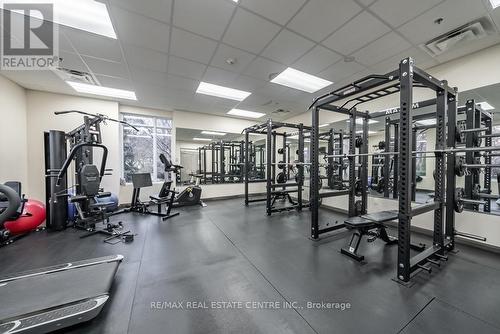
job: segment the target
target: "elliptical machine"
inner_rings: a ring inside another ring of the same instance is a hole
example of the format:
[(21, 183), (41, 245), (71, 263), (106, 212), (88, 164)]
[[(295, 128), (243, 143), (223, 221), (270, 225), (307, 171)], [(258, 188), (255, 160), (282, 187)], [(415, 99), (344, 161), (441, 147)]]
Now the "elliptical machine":
[[(177, 207), (199, 205), (205, 208), (206, 204), (201, 200), (202, 188), (199, 186), (200, 180), (198, 176), (196, 179), (195, 185), (191, 185), (187, 187), (175, 197), (172, 207)], [(180, 174), (180, 170), (184, 167), (179, 165), (173, 165), (170, 160), (169, 161), (163, 153), (159, 157), (164, 166), (164, 171), (167, 173), (173, 173), (176, 177)], [(169, 191), (175, 191), (175, 189), (171, 190), (172, 182), (165, 180), (161, 190), (159, 194), (165, 193)]]

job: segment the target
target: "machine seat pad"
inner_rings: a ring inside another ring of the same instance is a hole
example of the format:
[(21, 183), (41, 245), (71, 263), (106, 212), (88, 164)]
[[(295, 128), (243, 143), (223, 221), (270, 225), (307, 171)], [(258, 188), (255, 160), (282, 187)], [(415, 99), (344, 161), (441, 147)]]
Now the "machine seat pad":
[(382, 223), (395, 220), (398, 219), (398, 211), (394, 210), (389, 210), (391, 211), (384, 211), (376, 212), (368, 214), (361, 216), (363, 218), (369, 219), (374, 222), (378, 223)]

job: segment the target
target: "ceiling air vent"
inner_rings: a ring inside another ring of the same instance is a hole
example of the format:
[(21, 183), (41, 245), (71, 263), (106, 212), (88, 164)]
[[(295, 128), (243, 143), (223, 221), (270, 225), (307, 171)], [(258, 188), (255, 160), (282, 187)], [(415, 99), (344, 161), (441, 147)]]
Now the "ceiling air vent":
[(422, 49), (432, 56), (438, 56), (446, 52), (460, 47), (463, 45), (473, 41), (481, 39), (493, 33), (494, 33), (494, 27), (489, 18), (484, 17), (466, 24), (452, 31), (435, 38), (427, 43), (420, 45)]
[(53, 71), (64, 81), (71, 81), (89, 84), (94, 85), (99, 85), (98, 81), (97, 80), (92, 74), (85, 72), (59, 67)]

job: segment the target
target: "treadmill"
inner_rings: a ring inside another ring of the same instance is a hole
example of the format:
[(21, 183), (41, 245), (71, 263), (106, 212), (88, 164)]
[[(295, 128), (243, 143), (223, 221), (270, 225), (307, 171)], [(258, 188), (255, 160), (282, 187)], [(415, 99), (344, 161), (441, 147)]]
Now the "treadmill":
[[(57, 330), (90, 320), (97, 316), (109, 298), (109, 291), (119, 265), (123, 259), (123, 255), (110, 256), (67, 263), (28, 271), (0, 277), (0, 300), (2, 305), (0, 309), (0, 333), (45, 333)], [(3, 224), (16, 211), (20, 204), (20, 198), (14, 190), (4, 185), (0, 185), (0, 193), (10, 204), (0, 212), (0, 230), (3, 230)]]

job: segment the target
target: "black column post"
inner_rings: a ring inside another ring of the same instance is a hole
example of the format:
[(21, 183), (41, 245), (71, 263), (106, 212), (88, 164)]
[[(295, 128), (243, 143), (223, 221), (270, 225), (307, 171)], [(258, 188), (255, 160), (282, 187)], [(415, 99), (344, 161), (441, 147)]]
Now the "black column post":
[(319, 148), (319, 113), (320, 109), (315, 106), (312, 110), (312, 120), (310, 138), (310, 149), (311, 147), (310, 158), (311, 165), (310, 172), (310, 200), (311, 222), (311, 238), (315, 240), (319, 239), (319, 191), (318, 187), (319, 181), (319, 154), (318, 156)]
[[(448, 250), (453, 250), (455, 238), (455, 214), (453, 202), (455, 196), (456, 178), (454, 171), (456, 159), (456, 154), (450, 154), (447, 156), (446, 179), (446, 194), (447, 202), (446, 207), (445, 236)], [(456, 148), (456, 139), (454, 135), (456, 133), (457, 123), (457, 98), (456, 93), (457, 89), (456, 88), (454, 94), (449, 94), (448, 103), (449, 101), (448, 110), (447, 148)]]
[(412, 139), (412, 116), (413, 90), (413, 58), (406, 58), (401, 61), (400, 66), (400, 102), (399, 141), (400, 145), (399, 158), (400, 177), (399, 188), (399, 210), (398, 233), (398, 256), (397, 275), (398, 279), (407, 282), (410, 280), (411, 274), (410, 260), (411, 256), (410, 249), (410, 232), (412, 218), (411, 205), (412, 187), (411, 183), (412, 175), (412, 150), (413, 146)]
[(275, 179), (274, 172), (274, 168), (275, 166), (272, 151), (274, 147), (273, 140), (273, 136), (272, 121), (270, 118), (267, 123), (267, 130), (266, 153), (266, 167), (267, 165), (266, 172), (266, 176), (267, 180), (266, 185), (266, 212), (269, 217), (272, 209), (271, 206), (272, 197), (271, 199), (272, 186), (272, 182), (273, 184)]

